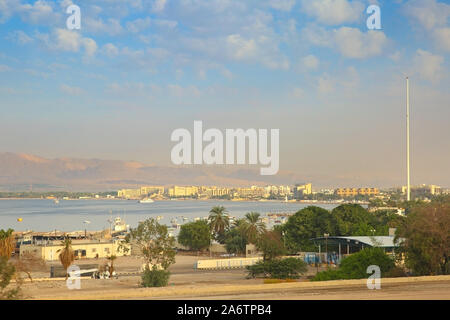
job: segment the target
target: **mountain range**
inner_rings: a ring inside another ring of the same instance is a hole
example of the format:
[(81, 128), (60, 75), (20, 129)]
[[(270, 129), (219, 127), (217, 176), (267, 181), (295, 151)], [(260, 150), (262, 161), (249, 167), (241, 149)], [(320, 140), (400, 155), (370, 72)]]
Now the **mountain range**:
[(231, 167), (219, 166), (166, 166), (150, 165), (131, 161), (67, 158), (48, 159), (29, 154), (5, 152), (0, 154), (0, 191), (23, 191), (27, 190), (40, 191), (107, 191), (125, 188), (134, 188), (144, 185), (198, 185), (241, 186), (275, 184), (293, 184), (305, 181), (302, 178), (289, 172), (280, 172), (274, 176), (261, 176), (257, 167), (235, 166)]

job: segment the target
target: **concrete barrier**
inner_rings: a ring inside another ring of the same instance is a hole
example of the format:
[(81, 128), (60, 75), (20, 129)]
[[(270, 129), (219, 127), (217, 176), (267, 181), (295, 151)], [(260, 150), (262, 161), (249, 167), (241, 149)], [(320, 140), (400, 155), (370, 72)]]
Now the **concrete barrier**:
[(212, 269), (210, 270), (219, 269), (223, 269), (244, 268), (254, 264), (259, 261), (263, 259), (262, 257), (256, 257), (252, 258), (242, 258), (222, 259), (218, 259), (200, 260), (194, 265), (194, 269)]

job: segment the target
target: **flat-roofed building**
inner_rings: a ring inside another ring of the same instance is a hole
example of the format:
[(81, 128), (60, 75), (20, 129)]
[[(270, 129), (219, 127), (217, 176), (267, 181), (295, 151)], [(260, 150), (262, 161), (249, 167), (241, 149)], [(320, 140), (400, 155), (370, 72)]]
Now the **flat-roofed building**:
[(189, 197), (193, 196), (198, 195), (199, 191), (199, 188), (195, 186), (174, 186), (168, 189), (168, 193), (170, 197)]
[[(76, 259), (93, 258), (105, 258), (111, 255), (122, 256), (130, 255), (130, 249), (127, 253), (123, 250), (117, 250), (119, 247), (119, 241), (112, 241), (78, 240), (72, 240), (72, 249), (74, 250)], [(47, 261), (53, 261), (58, 260), (60, 251), (63, 247), (60, 241), (52, 241), (45, 244), (22, 244), (20, 247), (20, 255), (29, 254), (35, 255), (37, 257)]]
[(139, 188), (137, 189), (123, 189), (118, 191), (118, 196), (119, 198), (130, 199), (137, 199), (141, 198), (141, 189)]
[(140, 188), (140, 192), (141, 196), (156, 194), (160, 195), (164, 194), (165, 188), (162, 186), (143, 186)]
[[(423, 185), (415, 186), (411, 186), (411, 192), (414, 197), (429, 196), (434, 195), (438, 195), (442, 193), (442, 190), (440, 186), (434, 185), (429, 185), (421, 184)], [(407, 190), (407, 186), (403, 186), (402, 189), (402, 193), (406, 195)]]
[(374, 196), (379, 194), (379, 189), (377, 188), (339, 188), (334, 192), (338, 195), (342, 197), (353, 197), (358, 195), (369, 196)]
[(298, 185), (300, 184), (295, 185), (294, 190), (294, 196), (297, 200), (298, 199), (305, 195), (308, 195), (312, 194), (312, 184), (310, 183), (306, 183), (308, 184)]

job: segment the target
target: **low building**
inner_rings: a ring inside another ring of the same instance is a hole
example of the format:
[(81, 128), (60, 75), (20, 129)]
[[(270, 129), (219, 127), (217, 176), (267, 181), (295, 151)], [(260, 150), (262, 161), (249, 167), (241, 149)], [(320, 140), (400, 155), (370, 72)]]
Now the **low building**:
[(367, 196), (375, 196), (379, 194), (379, 189), (377, 188), (337, 188), (335, 192), (338, 196), (345, 197), (354, 197), (358, 195)]
[(171, 197), (190, 197), (198, 195), (199, 191), (199, 188), (195, 186), (174, 186), (168, 189), (168, 195)]
[[(72, 249), (74, 250), (76, 259), (101, 258), (105, 258), (111, 255), (122, 256), (130, 255), (130, 249), (127, 253), (122, 250), (118, 250), (119, 246), (119, 242), (87, 240), (72, 240)], [(26, 254), (30, 254), (47, 261), (54, 261), (59, 259), (59, 253), (63, 246), (61, 245), (61, 241), (52, 241), (45, 244), (22, 244), (20, 247), (20, 256)]]
[[(415, 186), (411, 186), (411, 193), (413, 198), (418, 197), (425, 197), (443, 194), (440, 186), (434, 185), (429, 185), (421, 184), (423, 185)], [(407, 190), (407, 186), (402, 186), (401, 192), (406, 195)]]

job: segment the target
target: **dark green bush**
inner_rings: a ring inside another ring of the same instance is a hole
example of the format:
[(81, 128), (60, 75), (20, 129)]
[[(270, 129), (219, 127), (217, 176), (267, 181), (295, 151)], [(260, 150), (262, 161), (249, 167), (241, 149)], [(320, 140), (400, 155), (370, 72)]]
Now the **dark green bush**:
[(168, 285), (169, 278), (170, 276), (170, 272), (166, 270), (147, 269), (143, 272), (142, 279), (142, 283), (141, 283), (143, 287), (163, 287)]
[(336, 280), (345, 279), (345, 276), (341, 274), (340, 270), (336, 270), (330, 269), (329, 270), (323, 271), (316, 274), (314, 278), (312, 278), (312, 281), (327, 281)]
[(379, 266), (381, 271), (381, 276), (385, 277), (395, 266), (394, 260), (385, 254), (382, 248), (367, 248), (357, 253), (353, 254), (348, 257), (343, 259), (338, 270), (329, 270), (318, 273), (312, 280), (315, 281), (321, 281), (341, 279), (357, 279), (368, 278), (370, 275), (366, 272), (368, 266), (373, 265)]
[(403, 268), (396, 266), (385, 274), (385, 277), (388, 278), (405, 277), (407, 277), (408, 276), (406, 272)]
[(279, 279), (295, 279), (300, 278), (301, 275), (307, 271), (307, 266), (305, 262), (299, 259), (295, 258), (286, 258), (284, 259), (278, 259), (266, 261), (258, 261), (255, 265), (247, 267), (248, 272), (248, 276), (254, 278), (259, 277)]

